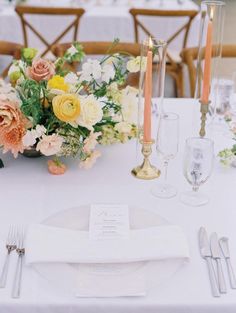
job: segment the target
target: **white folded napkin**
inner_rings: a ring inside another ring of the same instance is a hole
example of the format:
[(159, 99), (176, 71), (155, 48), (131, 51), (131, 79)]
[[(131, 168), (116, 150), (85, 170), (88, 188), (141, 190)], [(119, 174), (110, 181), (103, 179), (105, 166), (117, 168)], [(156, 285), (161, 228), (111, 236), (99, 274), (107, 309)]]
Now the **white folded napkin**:
[(143, 261), (171, 259), (174, 258), (189, 258), (189, 252), (186, 238), (181, 228), (177, 226), (167, 225), (135, 230), (130, 230), (130, 237), (127, 239), (105, 240), (90, 240), (88, 231), (77, 231), (47, 226), (38, 224), (33, 224), (28, 230), (26, 238), (26, 264), (39, 263), (125, 263)]

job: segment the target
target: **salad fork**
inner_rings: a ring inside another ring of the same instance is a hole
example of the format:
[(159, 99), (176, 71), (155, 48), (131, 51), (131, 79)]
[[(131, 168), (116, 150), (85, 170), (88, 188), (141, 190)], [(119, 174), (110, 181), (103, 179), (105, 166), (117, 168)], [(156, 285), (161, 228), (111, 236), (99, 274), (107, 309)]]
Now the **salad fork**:
[(10, 253), (16, 249), (16, 228), (14, 225), (10, 225), (10, 226), (6, 242), (7, 255), (6, 255), (4, 264), (2, 270), (0, 280), (0, 288), (4, 288), (6, 285), (8, 273), (10, 258)]
[(17, 233), (17, 246), (16, 251), (18, 255), (18, 258), (16, 267), (15, 276), (13, 284), (12, 294), (12, 298), (19, 298), (20, 296), (21, 289), (22, 271), (23, 258), (25, 254), (24, 242), (25, 234), (25, 228), (23, 227), (19, 227)]

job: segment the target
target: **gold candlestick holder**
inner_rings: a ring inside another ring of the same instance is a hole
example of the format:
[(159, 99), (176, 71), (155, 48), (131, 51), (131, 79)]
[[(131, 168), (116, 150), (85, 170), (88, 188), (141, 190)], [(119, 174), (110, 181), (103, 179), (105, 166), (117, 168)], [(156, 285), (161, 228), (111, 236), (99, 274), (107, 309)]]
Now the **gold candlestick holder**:
[(142, 153), (144, 157), (144, 161), (143, 161), (142, 165), (135, 167), (131, 172), (133, 176), (140, 179), (149, 180), (155, 179), (159, 177), (161, 173), (160, 170), (155, 167), (156, 166), (151, 165), (149, 158), (152, 152), (152, 145), (153, 145), (155, 141), (153, 140), (149, 141), (151, 142), (146, 142), (140, 141), (140, 142), (142, 145)]
[(209, 111), (209, 107), (210, 101), (206, 103), (205, 103), (201, 101), (200, 100), (201, 106), (200, 110), (201, 114), (201, 126), (200, 131), (199, 133), (200, 137), (205, 137), (206, 133), (205, 127), (206, 127), (207, 114)]

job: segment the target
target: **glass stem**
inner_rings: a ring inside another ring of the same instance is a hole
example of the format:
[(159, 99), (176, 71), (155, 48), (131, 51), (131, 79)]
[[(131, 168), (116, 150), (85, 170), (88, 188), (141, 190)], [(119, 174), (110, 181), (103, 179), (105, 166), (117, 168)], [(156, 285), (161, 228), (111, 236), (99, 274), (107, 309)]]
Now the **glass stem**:
[(165, 183), (167, 183), (168, 168), (169, 161), (168, 163), (167, 159), (165, 162), (164, 160), (164, 175)]
[(194, 192), (198, 192), (199, 188), (199, 186), (194, 185), (192, 189)]

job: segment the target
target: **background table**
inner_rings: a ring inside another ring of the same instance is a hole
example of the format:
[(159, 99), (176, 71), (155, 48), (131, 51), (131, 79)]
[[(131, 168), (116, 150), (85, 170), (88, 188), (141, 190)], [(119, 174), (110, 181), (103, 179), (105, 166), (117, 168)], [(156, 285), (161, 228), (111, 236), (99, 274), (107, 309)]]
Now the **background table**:
[[(159, 0), (151, 0), (146, 3), (144, 0), (129, 0), (130, 5), (127, 5), (127, 1), (122, 1), (118, 0), (116, 5), (111, 6), (109, 4), (97, 6), (95, 1), (90, 1), (87, 5), (83, 5), (86, 11), (80, 22), (78, 39), (82, 41), (113, 41), (116, 37), (125, 42), (134, 42), (134, 27), (132, 18), (129, 12), (130, 7), (140, 7), (179, 10), (199, 10), (198, 6), (190, 0), (185, 0), (183, 4), (178, 4), (177, 0), (164, 0), (162, 7)], [(0, 40), (6, 40), (24, 44), (21, 24), (19, 19), (12, 6), (5, 6), (1, 8), (0, 4)], [(26, 17), (35, 27), (50, 43), (54, 40), (71, 21), (71, 17), (43, 17), (37, 16)], [(168, 18), (145, 17), (140, 18), (156, 38), (167, 40), (175, 30), (179, 28), (187, 22), (186, 18)], [(193, 22), (189, 33), (187, 47), (198, 46), (198, 35), (200, 24), (200, 16), (198, 15)], [(51, 0), (47, 1), (43, 0), (28, 0), (29, 4), (38, 5), (61, 6), (75, 6), (81, 2), (62, 0), (57, 1)], [(179, 35), (170, 45), (173, 55), (178, 55), (182, 48), (183, 35)], [(42, 43), (29, 30), (29, 46), (34, 47), (40, 50), (44, 50)], [(166, 96), (173, 96), (175, 93), (172, 79), (168, 75)], [(10, 63), (10, 58), (5, 56), (0, 56), (0, 71)], [(187, 97), (189, 94), (189, 83), (186, 69), (184, 73), (185, 79), (185, 90)], [(68, 33), (62, 40), (62, 42), (71, 42), (72, 38), (72, 34)], [(141, 34), (140, 39), (145, 35)]]
[[(75, 298), (55, 289), (34, 271), (28, 268), (24, 268), (23, 276), (22, 297), (18, 300), (13, 300), (10, 296), (16, 258), (12, 261), (7, 288), (0, 291), (0, 313), (79, 313), (116, 313), (120, 312), (133, 313), (157, 313), (236, 313), (236, 292), (229, 289), (227, 294), (218, 299), (212, 298), (206, 265), (199, 255), (197, 235), (200, 226), (204, 225), (209, 233), (215, 231), (221, 236), (229, 236), (233, 265), (236, 271), (236, 232), (235, 223), (236, 219), (235, 196), (236, 170), (233, 168), (225, 169), (216, 160), (214, 172), (209, 181), (200, 189), (211, 197), (208, 205), (196, 208), (186, 206), (179, 201), (179, 196), (168, 200), (157, 199), (151, 195), (150, 189), (158, 180), (148, 182), (136, 179), (131, 176), (130, 171), (137, 164), (135, 149), (136, 143), (134, 141), (123, 145), (119, 145), (103, 148), (103, 154), (93, 169), (87, 171), (79, 169), (76, 160), (68, 161), (69, 171), (63, 176), (56, 177), (47, 173), (46, 164), (46, 158), (28, 159), (21, 156), (18, 160), (14, 160), (10, 155), (4, 156), (5, 168), (0, 170), (1, 194), (0, 227), (0, 267), (3, 263), (5, 250), (4, 245), (9, 223), (38, 223), (49, 216), (64, 209), (82, 204), (114, 202), (133, 204), (159, 214), (174, 224), (181, 225), (189, 241), (191, 257), (190, 263), (185, 266), (163, 285), (150, 290), (147, 297), (133, 298), (87, 299)], [(182, 162), (185, 137), (193, 135), (193, 121), (199, 124), (196, 112), (198, 108), (196, 103), (192, 100), (186, 99), (165, 99), (165, 110), (176, 112), (180, 115), (180, 148), (177, 158), (170, 163), (169, 178), (172, 183), (178, 187), (179, 192), (191, 189), (182, 174)], [(232, 144), (231, 140), (223, 134), (216, 133), (216, 152), (223, 147)], [(158, 162), (154, 151), (154, 163)]]
[[(116, 5), (99, 6), (90, 1), (87, 5), (83, 5), (86, 11), (85, 15), (82, 17), (79, 30), (78, 39), (84, 41), (112, 41), (118, 37), (121, 41), (134, 42), (134, 31), (133, 22), (129, 11), (130, 7), (160, 8), (166, 9), (181, 10), (189, 9), (194, 10), (198, 10), (198, 6), (190, 0), (186, 0), (182, 5), (178, 4), (176, 0), (167, 0), (163, 1), (163, 6), (160, 7), (158, 0), (152, 0), (147, 3), (143, 1), (131, 1), (131, 6), (126, 5), (118, 0)], [(20, 20), (14, 11), (13, 7), (0, 7), (0, 40), (9, 40), (16, 42), (23, 43), (22, 28), (21, 30)], [(66, 24), (69, 24), (70, 18), (66, 17), (50, 17), (50, 23), (47, 16), (46, 18), (35, 16), (30, 19), (39, 31), (49, 39), (55, 38), (62, 28), (63, 30)], [(155, 36), (165, 40), (175, 29), (184, 23), (185, 19), (181, 18), (174, 19), (170, 18), (166, 20), (153, 18), (148, 18), (147, 23)], [(71, 6), (76, 5), (77, 1), (47, 1), (32, 1), (33, 5), (40, 5), (61, 6), (66, 4)], [(194, 22), (189, 37), (188, 45), (193, 46), (197, 45), (198, 39), (196, 32), (199, 28), (199, 17)], [(42, 43), (35, 40), (34, 36), (30, 36), (29, 44), (33, 47), (40, 47)], [(179, 51), (182, 42), (176, 41), (172, 47)], [(64, 41), (71, 41), (72, 37), (67, 36)]]

